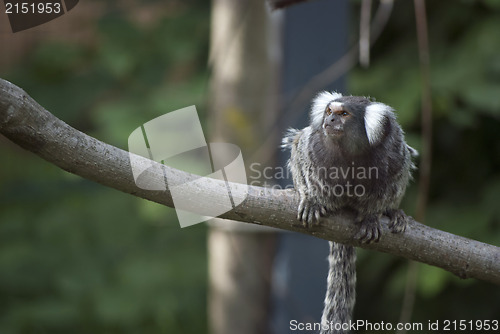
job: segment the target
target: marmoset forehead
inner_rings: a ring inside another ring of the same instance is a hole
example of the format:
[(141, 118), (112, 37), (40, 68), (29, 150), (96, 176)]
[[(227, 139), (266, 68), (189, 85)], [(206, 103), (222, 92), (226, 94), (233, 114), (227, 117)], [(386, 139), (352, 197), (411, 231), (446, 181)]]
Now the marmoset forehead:
[(328, 104), (329, 109), (333, 112), (339, 111), (343, 111), (343, 103), (341, 102), (333, 101)]
[(357, 96), (342, 96), (332, 101), (331, 103), (336, 103), (336, 104), (341, 106), (346, 104), (351, 105), (366, 106), (372, 103), (374, 101), (369, 100), (368, 98)]

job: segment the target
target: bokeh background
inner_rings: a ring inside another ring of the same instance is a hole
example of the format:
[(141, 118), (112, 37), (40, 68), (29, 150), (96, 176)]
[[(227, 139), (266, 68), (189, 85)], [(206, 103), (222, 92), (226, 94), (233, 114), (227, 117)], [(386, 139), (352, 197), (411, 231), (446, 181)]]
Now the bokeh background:
[[(207, 271), (206, 226), (202, 224), (181, 230), (173, 210), (104, 187), (65, 172), (18, 147), (0, 135), (0, 333), (207, 333)], [(0, 13), (0, 76), (21, 87), (44, 107), (72, 126), (107, 143), (127, 150), (127, 136), (141, 124), (166, 112), (195, 104), (203, 122), (208, 118), (206, 110), (210, 72), (207, 62), (209, 49), (210, 3), (206, 1), (83, 1), (67, 15), (41, 26), (12, 35), (5, 13)], [(500, 1), (494, 0), (428, 1), (433, 117), (433, 166), (426, 225), (495, 245), (500, 244)], [(346, 94), (372, 96), (394, 107), (412, 145), (420, 149), (420, 82), (413, 3), (406, 0), (396, 1), (388, 26), (372, 49), (371, 65), (367, 68), (357, 67), (348, 73)], [(425, 265), (418, 265), (412, 321), (500, 319), (500, 290), (498, 286), (475, 280), (462, 280), (443, 270)], [(406, 260), (389, 255), (358, 250), (358, 297), (354, 318), (376, 322), (398, 320), (407, 282), (408, 264)], [(355, 44), (359, 23), (359, 1), (351, 1), (350, 41)], [(403, 204), (407, 213), (414, 213), (417, 188), (414, 184), (409, 190)]]

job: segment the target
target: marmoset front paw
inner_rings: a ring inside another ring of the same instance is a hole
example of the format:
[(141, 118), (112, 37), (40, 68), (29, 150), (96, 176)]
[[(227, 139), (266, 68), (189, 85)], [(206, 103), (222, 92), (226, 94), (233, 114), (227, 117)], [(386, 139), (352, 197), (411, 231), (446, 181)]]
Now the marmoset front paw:
[(381, 228), (378, 215), (371, 215), (364, 218), (363, 220), (359, 221), (359, 232), (353, 237), (355, 238), (363, 243), (367, 244), (373, 242), (378, 242), (382, 234), (381, 232)]
[(321, 217), (326, 215), (327, 212), (326, 207), (315, 202), (303, 198), (300, 202), (298, 210), (297, 218), (301, 221), (305, 227), (310, 227), (314, 225), (318, 224)]
[(392, 233), (403, 233), (406, 229), (408, 225), (409, 222), (412, 218), (406, 215), (402, 210), (396, 209), (394, 209), (386, 211), (385, 215), (388, 216), (390, 220), (389, 225), (389, 230), (390, 228)]

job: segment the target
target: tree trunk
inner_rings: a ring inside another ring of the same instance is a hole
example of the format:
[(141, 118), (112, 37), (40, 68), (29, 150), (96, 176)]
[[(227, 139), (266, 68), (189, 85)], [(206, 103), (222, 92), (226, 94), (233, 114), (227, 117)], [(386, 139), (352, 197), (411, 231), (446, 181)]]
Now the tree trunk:
[[(246, 168), (257, 162), (258, 170), (264, 164), (272, 167), (275, 161), (264, 161), (261, 151), (274, 150), (278, 147), (277, 138), (269, 139), (274, 145), (263, 145), (263, 138), (267, 138), (277, 112), (276, 103), (277, 94), (276, 73), (278, 57), (276, 56), (280, 46), (276, 41), (276, 25), (264, 0), (214, 0), (212, 10), (210, 63), (212, 67), (210, 111), (211, 142), (225, 142), (235, 144), (241, 148)], [(209, 329), (212, 334), (252, 334), (268, 332), (269, 298), (270, 276), (274, 251), (275, 236), (272, 229), (261, 227), (215, 219), (211, 223), (208, 237), (209, 267), (209, 294), (208, 309)], [(247, 168), (247, 177), (249, 184), (255, 181), (253, 177)]]

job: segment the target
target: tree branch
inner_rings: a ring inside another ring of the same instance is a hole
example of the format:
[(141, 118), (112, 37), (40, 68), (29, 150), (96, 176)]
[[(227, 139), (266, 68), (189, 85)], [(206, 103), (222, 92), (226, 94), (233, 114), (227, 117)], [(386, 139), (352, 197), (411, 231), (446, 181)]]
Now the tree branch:
[(272, 9), (282, 9), (299, 3), (309, 1), (311, 0), (268, 0), (268, 2)]
[[(390, 233), (387, 227), (387, 218), (382, 219), (383, 236), (378, 244), (361, 244), (353, 239), (357, 231), (352, 214), (345, 213), (321, 220), (320, 224), (312, 228), (305, 228), (296, 219), (296, 209), (298, 205), (298, 197), (294, 189), (282, 190), (232, 184), (237, 191), (248, 190), (248, 196), (243, 203), (231, 211), (219, 217), (312, 235), (320, 238), (400, 256), (439, 267), (451, 272), (462, 278), (475, 278), (500, 284), (500, 248), (435, 229), (413, 221), (405, 233), (400, 235)], [(102, 142), (71, 127), (47, 111), (21, 89), (5, 80), (0, 79), (0, 132), (13, 142), (61, 168), (71, 173), (127, 193), (168, 206), (173, 207), (173, 202), (169, 191), (149, 191), (138, 188), (134, 181), (128, 152)], [(174, 179), (181, 182), (192, 179), (190, 174), (155, 163), (145, 158), (137, 157), (140, 162), (146, 164), (154, 164), (159, 173), (168, 175), (169, 180)], [(204, 184), (196, 191), (219, 198), (227, 195), (226, 185), (219, 180), (205, 179)], [(192, 193), (193, 201), (196, 201), (196, 193)]]

